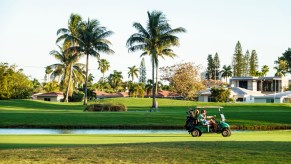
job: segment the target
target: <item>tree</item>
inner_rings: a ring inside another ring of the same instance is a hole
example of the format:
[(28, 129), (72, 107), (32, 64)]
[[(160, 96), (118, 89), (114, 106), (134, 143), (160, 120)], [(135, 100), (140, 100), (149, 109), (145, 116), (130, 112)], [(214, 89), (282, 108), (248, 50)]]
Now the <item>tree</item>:
[[(57, 76), (55, 75), (62, 76), (62, 83), (66, 90), (64, 102), (68, 102), (68, 98), (70, 94), (71, 96), (73, 92), (73, 85), (69, 85), (73, 82), (71, 81), (78, 82), (83, 82), (84, 78), (83, 73), (84, 65), (80, 63), (75, 63), (78, 61), (79, 57), (76, 55), (74, 55), (65, 49), (69, 48), (65, 46), (70, 46), (70, 43), (66, 43), (68, 44), (64, 44), (65, 48), (58, 46), (59, 47), (59, 51), (55, 50), (50, 51), (50, 55), (54, 56), (60, 63), (53, 64), (49, 66), (53, 69), (52, 76), (53, 78)], [(60, 74), (63, 73), (63, 75)]]
[(220, 61), (217, 51), (216, 53), (213, 60), (214, 66), (214, 80), (220, 79), (219, 78), (219, 73), (220, 69), (219, 71), (220, 67)]
[(209, 54), (207, 58), (208, 63), (206, 75), (206, 79), (211, 80), (209, 79), (214, 79), (214, 74), (215, 66), (213, 58), (211, 54)]
[(110, 48), (111, 43), (107, 38), (113, 34), (113, 32), (112, 31), (108, 31), (105, 27), (100, 26), (100, 25), (99, 21), (95, 19), (91, 20), (88, 17), (88, 20), (86, 21), (81, 22), (80, 27), (78, 30), (79, 35), (79, 40), (80, 50), (82, 54), (86, 56), (86, 72), (84, 89), (85, 91), (84, 101), (84, 105), (87, 105), (87, 94), (88, 76), (89, 60), (89, 56), (91, 56), (95, 57), (99, 59), (100, 57), (100, 53), (102, 53), (111, 54), (115, 52)]
[[(291, 48), (289, 48), (282, 54), (283, 55), (279, 57), (277, 61), (275, 61), (275, 64), (278, 64), (280, 60), (281, 61), (285, 61), (286, 63), (286, 65), (282, 63), (280, 63), (284, 65), (281, 65), (282, 72), (283, 70), (287, 72), (287, 73), (291, 73)], [(286, 66), (287, 64), (287, 68), (285, 68)]]
[(288, 71), (288, 64), (285, 60), (278, 58), (278, 61), (274, 61), (276, 62), (274, 63), (278, 65), (273, 68), (276, 70), (275, 76), (277, 76), (281, 77), (286, 75)]
[(51, 67), (47, 66), (46, 68), (45, 66), (45, 80), (46, 82), (50, 82), (50, 75), (53, 71)]
[(176, 55), (170, 47), (179, 45), (179, 38), (174, 34), (185, 32), (187, 31), (181, 27), (172, 29), (168, 23), (168, 21), (163, 13), (159, 11), (155, 11), (149, 12), (148, 10), (148, 19), (147, 24), (145, 29), (140, 23), (134, 23), (133, 26), (138, 32), (131, 35), (126, 44), (130, 52), (134, 52), (140, 50), (144, 52), (140, 56), (148, 55), (151, 57), (152, 67), (152, 75), (153, 85), (156, 89), (153, 89), (153, 100), (152, 107), (156, 107), (155, 101), (157, 86), (155, 86), (154, 76), (156, 68), (156, 84), (158, 80), (158, 71), (159, 57), (163, 57), (167, 56), (172, 58), (176, 56)]
[(183, 63), (174, 65), (169, 67), (165, 67), (161, 69), (162, 73), (162, 80), (163, 80), (167, 79), (171, 85), (175, 88), (175, 92), (179, 93), (182, 96), (186, 99), (192, 100), (197, 96), (197, 92), (202, 90), (203, 88), (204, 90), (204, 86), (200, 80), (200, 67), (189, 62), (190, 63)]
[(114, 70), (113, 74), (110, 74), (108, 78), (108, 80), (112, 88), (116, 91), (118, 91), (118, 87), (121, 85), (123, 77), (122, 74), (122, 72), (117, 72), (119, 71)]
[(133, 67), (128, 67), (129, 71), (128, 74), (128, 78), (132, 77), (130, 78), (132, 78), (132, 83), (134, 79), (134, 77), (138, 77), (138, 68), (135, 67), (137, 66), (131, 66)]
[(146, 81), (146, 69), (145, 62), (144, 58), (142, 58), (141, 63), (139, 69), (139, 75), (140, 73), (139, 81), (140, 83), (144, 83), (145, 85)]
[(243, 76), (249, 76), (250, 68), (249, 69), (250, 61), (249, 63), (250, 57), (249, 50), (247, 50), (245, 55), (244, 58), (243, 62), (244, 60), (243, 67)]
[(27, 76), (23, 74), (22, 69), (17, 70), (16, 65), (10, 65), (10, 67), (8, 63), (0, 63), (0, 100), (3, 99), (26, 99), (30, 97), (32, 93), (33, 89), (33, 85), (32, 83)]
[(103, 92), (104, 80), (104, 73), (109, 70), (110, 66), (110, 63), (105, 59), (100, 59), (102, 60), (98, 60), (99, 66), (98, 68), (102, 74), (102, 80), (103, 78), (102, 83), (102, 90)]
[(269, 67), (266, 65), (264, 65), (261, 70), (262, 74), (262, 76), (266, 76), (266, 75), (269, 71)]
[(229, 98), (230, 94), (230, 90), (228, 89), (220, 88), (222, 87), (217, 88), (213, 87), (212, 89), (211, 87), (211, 97), (215, 98), (214, 99), (214, 102), (227, 102)]
[(47, 83), (46, 83), (43, 88), (45, 88), (43, 89), (47, 92), (55, 92), (59, 91), (59, 86), (57, 82), (56, 81), (52, 81)]
[[(77, 48), (78, 44), (78, 30), (80, 26), (82, 19), (78, 14), (71, 14), (70, 18), (68, 22), (68, 28), (61, 28), (57, 31), (57, 35), (61, 35), (57, 38), (56, 43), (58, 43), (61, 41), (63, 41), (63, 46), (65, 49), (63, 50), (67, 52), (65, 53), (74, 61), (67, 64), (68, 68), (65, 69), (68, 69), (64, 72), (66, 73), (65, 79), (65, 83), (67, 83), (66, 93), (64, 102), (68, 102), (69, 91), (71, 87), (71, 82), (73, 70), (73, 63), (78, 61), (79, 56), (79, 52)], [(68, 77), (67, 75), (68, 73)]]
[(251, 56), (250, 59), (250, 70), (249, 74), (252, 76), (256, 76), (256, 72), (258, 71), (258, 58), (257, 54), (255, 50), (252, 50)]
[(233, 74), (232, 69), (230, 65), (228, 66), (224, 65), (222, 70), (220, 72), (222, 77), (226, 78), (226, 82), (228, 82), (227, 78), (232, 76), (232, 72)]
[(241, 77), (242, 75), (243, 62), (243, 57), (242, 48), (240, 42), (238, 41), (235, 48), (235, 52), (233, 56), (233, 60), (232, 63), (233, 61), (232, 65), (234, 66), (232, 66), (233, 70), (233, 75), (237, 77)]

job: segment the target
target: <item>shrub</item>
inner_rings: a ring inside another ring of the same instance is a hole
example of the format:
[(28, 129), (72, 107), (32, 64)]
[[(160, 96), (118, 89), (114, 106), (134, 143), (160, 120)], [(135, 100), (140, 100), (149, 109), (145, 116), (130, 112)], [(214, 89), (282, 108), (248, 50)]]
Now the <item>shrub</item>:
[(127, 111), (127, 107), (123, 104), (120, 103), (116, 104), (110, 103), (106, 103), (108, 104), (95, 104), (87, 105), (85, 109), (83, 110), (86, 111), (101, 112), (105, 111), (118, 112), (123, 112)]
[(81, 102), (83, 100), (84, 96), (84, 92), (80, 91), (74, 91), (72, 95), (73, 96), (69, 96), (69, 101), (72, 102)]

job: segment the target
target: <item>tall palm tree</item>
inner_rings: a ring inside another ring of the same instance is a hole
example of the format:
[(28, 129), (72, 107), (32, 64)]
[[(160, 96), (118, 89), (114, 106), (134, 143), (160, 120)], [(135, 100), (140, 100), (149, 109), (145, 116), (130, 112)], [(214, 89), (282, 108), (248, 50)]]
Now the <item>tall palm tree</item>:
[[(84, 65), (80, 63), (76, 63), (78, 59), (78, 56), (65, 53), (68, 51), (65, 51), (63, 47), (58, 46), (60, 50), (61, 51), (53, 50), (49, 53), (56, 58), (56, 59), (60, 61), (60, 63), (53, 64), (48, 67), (51, 67), (53, 70), (52, 75), (53, 77), (57, 75), (55, 74), (63, 73), (62, 78), (63, 84), (65, 85), (66, 89), (65, 102), (68, 102), (68, 97), (70, 92), (71, 86), (68, 87), (67, 85), (69, 85), (71, 83), (72, 79), (76, 82), (85, 81), (83, 80), (84, 78), (83, 73)], [(69, 72), (72, 72), (72, 76), (73, 78), (69, 78), (67, 77)], [(69, 80), (69, 81), (66, 80), (70, 79)], [(71, 69), (72, 67), (72, 71)]]
[(97, 57), (99, 60), (100, 56), (100, 52), (101, 53), (111, 54), (115, 52), (108, 46), (112, 44), (111, 43), (107, 38), (108, 37), (114, 33), (112, 31), (108, 31), (105, 27), (100, 26), (100, 25), (99, 21), (95, 19), (91, 20), (88, 17), (88, 21), (83, 21), (80, 26), (79, 31), (78, 30), (79, 36), (80, 42), (79, 42), (82, 54), (86, 55), (86, 69), (85, 86), (85, 90), (84, 105), (87, 105), (87, 90), (88, 76), (89, 56)]
[(128, 78), (132, 77), (130, 78), (132, 78), (132, 83), (134, 79), (134, 77), (138, 77), (138, 73), (139, 71), (137, 67), (135, 66), (131, 66), (133, 67), (128, 67), (129, 71), (128, 74)]
[[(56, 42), (64, 41), (63, 42), (65, 46), (65, 44), (67, 45), (65, 51), (67, 51), (69, 52), (71, 56), (75, 56), (75, 59), (73, 60), (78, 60), (79, 54), (79, 52), (77, 48), (78, 44), (78, 30), (80, 26), (80, 24), (82, 20), (81, 16), (80, 16), (77, 14), (71, 14), (70, 18), (68, 22), (68, 28), (61, 28), (57, 31), (57, 35), (61, 35), (57, 38)], [(65, 102), (68, 102), (69, 89), (71, 86), (72, 73), (73, 69), (73, 65), (70, 65), (69, 70), (69, 76), (67, 82), (68, 83), (67, 88), (65, 100)]]
[(103, 92), (104, 82), (104, 76), (105, 72), (109, 70), (110, 66), (110, 63), (105, 59), (102, 59), (98, 60), (99, 65), (98, 68), (102, 74), (102, 90)]
[(230, 65), (228, 66), (224, 65), (221, 71), (219, 72), (223, 74), (220, 75), (225, 78), (226, 78), (226, 82), (228, 82), (227, 78), (232, 76), (232, 72), (233, 74), (232, 69)]
[[(148, 19), (146, 27), (145, 29), (140, 23), (134, 23), (133, 26), (138, 32), (131, 35), (126, 44), (130, 52), (133, 52), (141, 50), (142, 52), (141, 56), (148, 55), (151, 57), (152, 67), (152, 74), (153, 86), (155, 86), (154, 75), (155, 77), (155, 67), (156, 69), (156, 83), (158, 78), (158, 66), (159, 62), (158, 58), (160, 57), (164, 58), (166, 56), (172, 57), (176, 56), (173, 51), (170, 47), (179, 45), (179, 38), (173, 34), (184, 32), (186, 32), (185, 28), (180, 27), (178, 28), (172, 29), (168, 23), (168, 21), (163, 13), (159, 11), (153, 11), (151, 12), (147, 11)], [(156, 107), (155, 99), (156, 95), (156, 90), (158, 89), (153, 89), (153, 103), (152, 107)]]

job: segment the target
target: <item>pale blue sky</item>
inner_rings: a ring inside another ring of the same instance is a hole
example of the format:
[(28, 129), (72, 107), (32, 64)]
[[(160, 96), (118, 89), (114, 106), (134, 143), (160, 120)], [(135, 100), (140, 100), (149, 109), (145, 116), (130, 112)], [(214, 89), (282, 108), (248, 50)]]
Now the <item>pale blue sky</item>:
[[(172, 27), (177, 27), (181, 26), (187, 29), (187, 33), (179, 35), (181, 46), (174, 49), (178, 56), (177, 58), (173, 59), (160, 60), (160, 66), (167, 66), (182, 62), (192, 62), (200, 64), (206, 68), (208, 54), (214, 54), (218, 52), (221, 61), (221, 65), (227, 65), (231, 64), (231, 60), (237, 41), (241, 41), (243, 51), (255, 49), (258, 54), (260, 67), (265, 64), (269, 66), (271, 70), (270, 75), (274, 75), (274, 61), (289, 47), (291, 47), (291, 10), (290, 12), (291, 1), (287, 0), (205, 0), (201, 1), (191, 0), (119, 0), (108, 0), (104, 1), (96, 0), (70, 0), (72, 1), (58, 0), (41, 1), (37, 0), (0, 0), (0, 62), (7, 62), (10, 64), (15, 64), (24, 69), (24, 73), (40, 80), (44, 78), (44, 67), (57, 62), (49, 53), (52, 49), (57, 49), (55, 42), (56, 38), (56, 31), (62, 27), (67, 27), (67, 23), (71, 13), (79, 13), (85, 20), (89, 17), (92, 19), (98, 19), (102, 25), (116, 33), (109, 38), (113, 44), (113, 50), (117, 53), (109, 56), (104, 54), (100, 58), (106, 58), (111, 64), (111, 68), (107, 75), (114, 70), (123, 71), (124, 79), (127, 80), (127, 67), (140, 64), (140, 52), (134, 53), (128, 53), (125, 43), (129, 36), (136, 31), (132, 27), (133, 22), (139, 22), (145, 25), (147, 17), (146, 11), (159, 10), (164, 12), (169, 20)], [(102, 76), (97, 69), (98, 67), (96, 59), (90, 58), (90, 63), (89, 67), (96, 78), (98, 79)], [(149, 77), (151, 68), (149, 58), (145, 58)], [(83, 58), (80, 62), (84, 62)]]

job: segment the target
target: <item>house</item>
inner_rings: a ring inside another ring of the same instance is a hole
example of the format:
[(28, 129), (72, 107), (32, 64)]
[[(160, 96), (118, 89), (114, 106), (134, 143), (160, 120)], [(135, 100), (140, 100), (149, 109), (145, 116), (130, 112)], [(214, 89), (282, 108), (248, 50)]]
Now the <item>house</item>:
[(271, 94), (260, 96), (254, 96), (254, 102), (257, 103), (290, 103), (291, 101), (291, 91), (285, 91), (287, 92), (283, 92)]
[(230, 85), (233, 87), (237, 87), (246, 89), (252, 91), (259, 91), (265, 94), (271, 94), (277, 92), (283, 92), (284, 90), (284, 89), (288, 88), (289, 82), (288, 78), (284, 77), (232, 77), (230, 80)]
[[(237, 102), (254, 102), (253, 96), (260, 96), (265, 95), (258, 91), (251, 91), (243, 88), (237, 87), (232, 87), (231, 90), (230, 94), (230, 98), (232, 98)], [(198, 101), (203, 102), (213, 102), (213, 97), (211, 97), (211, 88), (209, 88), (205, 90), (198, 93)], [(224, 88), (227, 89), (229, 88)]]
[(47, 101), (58, 102), (62, 101), (64, 98), (64, 94), (61, 92), (48, 92), (50, 93), (45, 93), (36, 95), (36, 99), (39, 100)]

